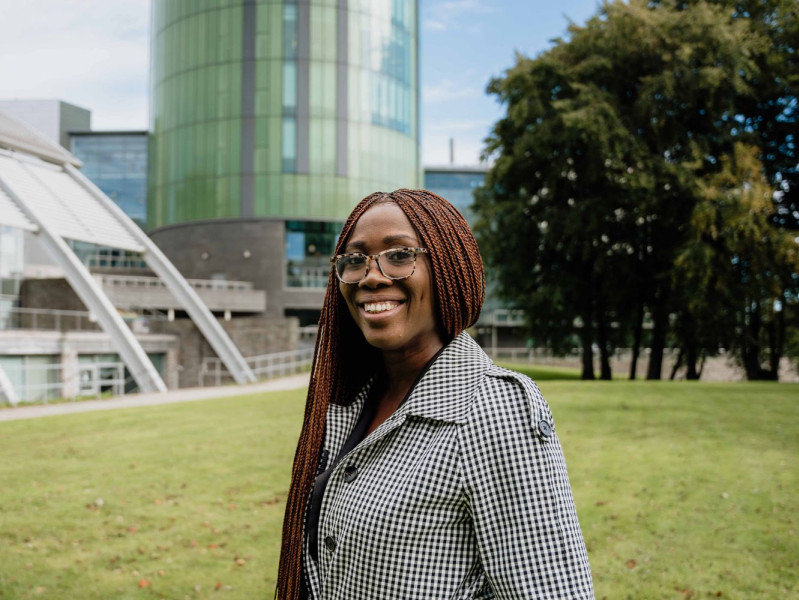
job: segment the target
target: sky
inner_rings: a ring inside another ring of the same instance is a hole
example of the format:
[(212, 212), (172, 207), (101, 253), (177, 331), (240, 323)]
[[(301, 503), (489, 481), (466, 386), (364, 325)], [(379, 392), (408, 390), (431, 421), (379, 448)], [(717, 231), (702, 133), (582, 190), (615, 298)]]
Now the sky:
[[(59, 99), (92, 110), (92, 129), (142, 130), (148, 128), (148, 97), (150, 0), (0, 0), (0, 99)], [(598, 10), (598, 0), (419, 0), (421, 25), (420, 56), (422, 99), (422, 158), (424, 166), (450, 163), (450, 139), (454, 139), (454, 164), (477, 165), (490, 126), (502, 116), (502, 107), (484, 92), (489, 81), (513, 66), (516, 52), (532, 57), (549, 48), (553, 39), (566, 36), (569, 22), (581, 25)]]

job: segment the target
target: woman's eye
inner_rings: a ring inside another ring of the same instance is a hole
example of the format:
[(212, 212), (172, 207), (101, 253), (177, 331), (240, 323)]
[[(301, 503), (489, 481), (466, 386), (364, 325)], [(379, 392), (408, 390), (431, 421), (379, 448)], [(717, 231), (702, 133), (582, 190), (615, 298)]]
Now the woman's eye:
[(413, 253), (404, 249), (400, 250), (395, 250), (390, 252), (386, 255), (389, 261), (396, 263), (403, 263), (413, 259)]
[(355, 269), (363, 267), (365, 263), (365, 257), (357, 256), (352, 257), (347, 257), (342, 259), (343, 267), (347, 269)]

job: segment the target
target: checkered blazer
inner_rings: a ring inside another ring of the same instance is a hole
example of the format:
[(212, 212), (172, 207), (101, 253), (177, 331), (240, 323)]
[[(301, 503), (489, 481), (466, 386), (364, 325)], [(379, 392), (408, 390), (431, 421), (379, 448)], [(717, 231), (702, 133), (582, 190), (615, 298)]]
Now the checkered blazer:
[[(312, 560), (307, 545), (303, 559), (307, 590), (315, 600), (438, 599), (517, 599), (594, 598), (589, 564), (571, 492), (564, 460), (549, 409), (535, 384), (526, 376), (495, 366), (468, 334), (462, 333), (445, 348), (397, 411), (341, 460), (330, 475), (322, 502), (318, 530), (318, 564)], [(355, 424), (368, 393), (367, 388), (348, 406), (330, 405), (322, 457), (336, 457)]]

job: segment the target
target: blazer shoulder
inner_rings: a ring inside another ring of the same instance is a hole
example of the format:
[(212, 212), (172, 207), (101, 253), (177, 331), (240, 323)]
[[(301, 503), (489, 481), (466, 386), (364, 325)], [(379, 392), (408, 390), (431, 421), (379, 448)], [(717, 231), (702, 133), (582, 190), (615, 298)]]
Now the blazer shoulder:
[(531, 426), (542, 439), (549, 439), (554, 433), (554, 421), (549, 406), (540, 391), (537, 385), (530, 377), (518, 372), (492, 364), (486, 371), (483, 383), (477, 395), (474, 410), (478, 412), (490, 411), (496, 418), (502, 418), (502, 414), (519, 413), (525, 414)]

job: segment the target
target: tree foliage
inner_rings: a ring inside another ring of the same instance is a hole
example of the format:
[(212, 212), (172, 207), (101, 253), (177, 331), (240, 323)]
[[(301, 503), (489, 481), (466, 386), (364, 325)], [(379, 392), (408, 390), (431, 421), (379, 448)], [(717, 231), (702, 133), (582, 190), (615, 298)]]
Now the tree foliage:
[[(764, 377), (762, 345), (751, 340), (770, 328), (754, 327), (754, 314), (770, 323), (776, 319), (762, 311), (795, 301), (796, 243), (773, 228), (780, 212), (771, 200), (773, 182), (781, 178), (765, 168), (764, 136), (751, 125), (764, 94), (756, 85), (764, 76), (763, 58), (771, 48), (769, 36), (721, 3), (648, 4), (634, 1), (608, 3), (584, 27), (570, 26), (570, 40), (558, 40), (550, 50), (534, 59), (517, 56), (516, 64), (487, 88), (507, 107), (506, 115), (495, 124), (484, 153), (495, 161), (476, 197), (477, 229), (492, 272), (509, 301), (525, 311), (538, 340), (559, 348), (576, 333), (583, 347), (583, 378), (594, 378), (592, 346), (599, 347), (601, 377), (611, 378), (609, 356), (616, 344), (631, 344), (636, 354), (644, 336), (645, 314), (651, 324), (648, 378), (660, 378), (667, 337), (676, 339), (690, 376), (698, 376), (700, 358), (723, 347), (737, 350), (751, 378)], [(769, 369), (781, 351), (780, 343), (769, 345)]]

